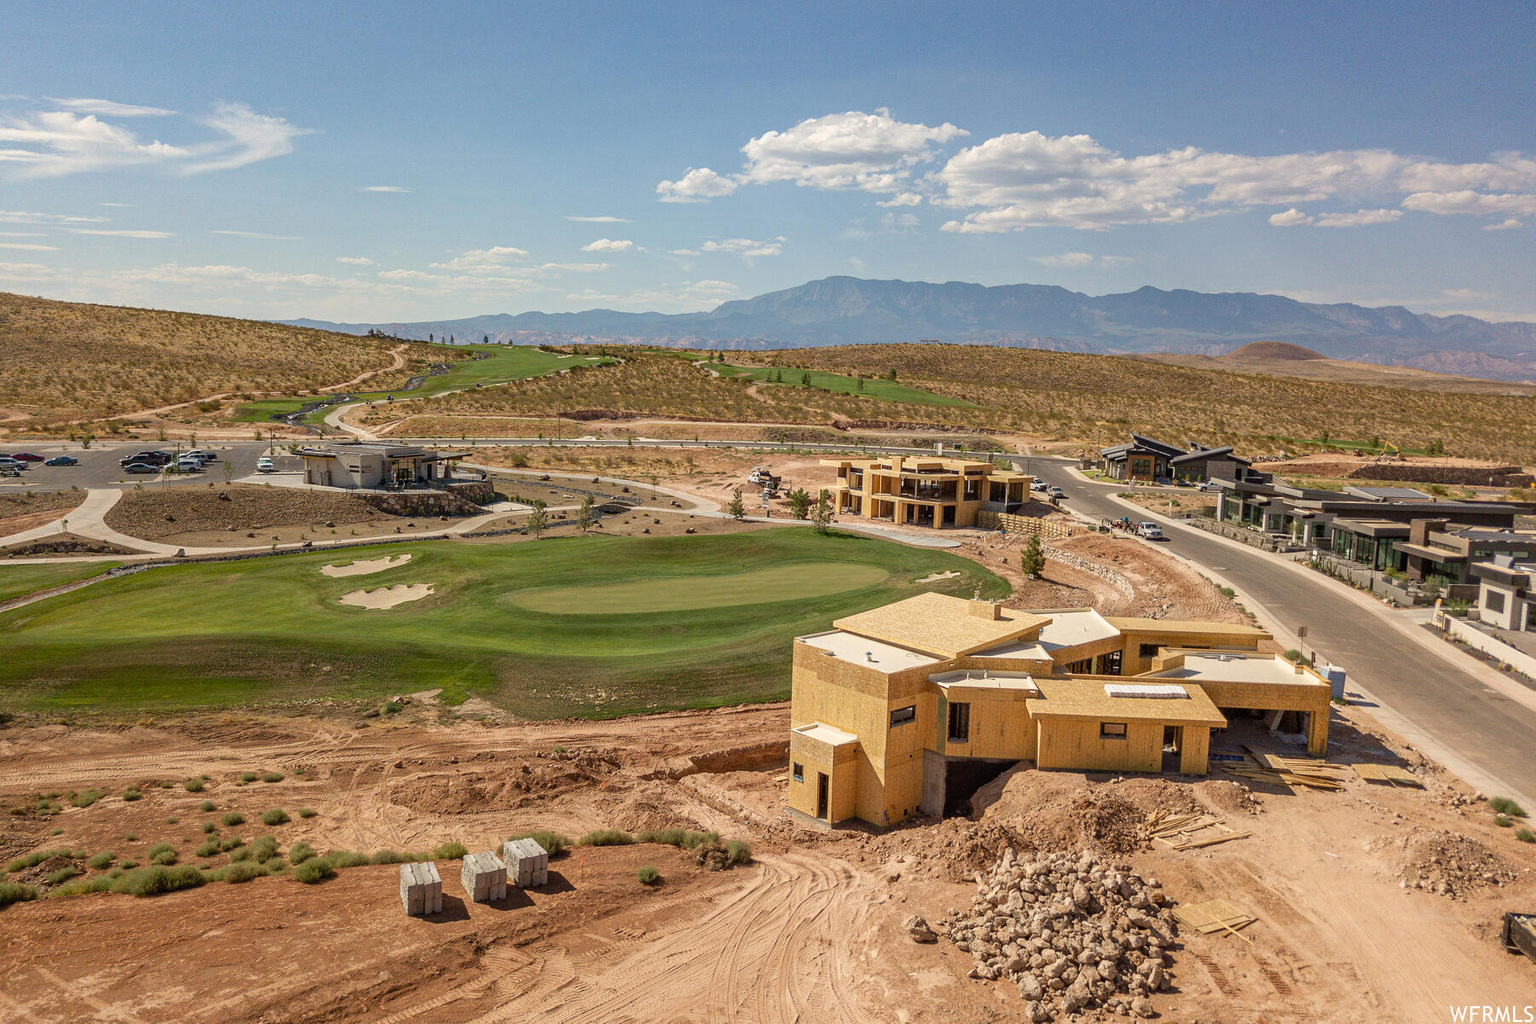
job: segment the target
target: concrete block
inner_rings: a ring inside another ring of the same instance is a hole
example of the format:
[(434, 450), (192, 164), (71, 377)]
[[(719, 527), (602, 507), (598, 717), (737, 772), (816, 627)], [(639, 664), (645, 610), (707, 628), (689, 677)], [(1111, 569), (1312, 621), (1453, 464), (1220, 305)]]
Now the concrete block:
[(539, 843), (531, 839), (508, 840), (502, 847), (502, 858), (506, 864), (508, 883), (523, 888), (542, 886), (548, 883), (548, 854)]
[(407, 914), (411, 916), (423, 916), (442, 912), (442, 881), (435, 864), (428, 862), (402, 864), (400, 874), (400, 898)]
[(506, 898), (507, 868), (493, 851), (467, 855), (463, 860), (461, 880), (467, 895), (474, 902), (489, 902)]

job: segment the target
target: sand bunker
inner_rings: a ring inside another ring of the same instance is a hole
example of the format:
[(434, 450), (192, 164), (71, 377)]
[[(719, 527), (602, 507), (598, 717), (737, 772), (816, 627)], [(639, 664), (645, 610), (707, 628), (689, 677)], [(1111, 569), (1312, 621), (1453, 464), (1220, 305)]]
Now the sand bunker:
[(960, 571), (950, 571), (941, 573), (934, 573), (914, 581), (919, 584), (922, 584), (947, 580), (961, 575)]
[(320, 572), (329, 577), (336, 578), (377, 573), (407, 562), (412, 558), (410, 553), (368, 560), (358, 560), (345, 564), (328, 564), (320, 568)]
[(369, 590), (356, 590), (348, 593), (339, 598), (339, 603), (370, 609), (379, 610), (388, 609), (401, 604), (425, 598), (433, 593), (433, 586), (429, 584), (397, 584), (397, 585)]

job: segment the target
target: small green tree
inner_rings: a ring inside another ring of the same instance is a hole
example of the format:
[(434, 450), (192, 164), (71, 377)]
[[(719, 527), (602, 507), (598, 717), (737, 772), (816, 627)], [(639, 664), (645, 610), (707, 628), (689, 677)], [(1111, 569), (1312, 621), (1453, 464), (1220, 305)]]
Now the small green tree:
[(819, 493), (814, 507), (811, 511), (809, 517), (811, 522), (817, 533), (826, 534), (832, 522), (833, 515), (831, 491), (822, 488)]
[(864, 390), (864, 379), (862, 375), (858, 375), (856, 382), (856, 391), (861, 394)]
[(746, 516), (746, 508), (740, 488), (734, 490), (733, 495), (727, 506), (727, 511), (732, 517), (738, 521), (743, 521)]
[(786, 495), (792, 517), (798, 519), (804, 519), (808, 518), (813, 501), (812, 496), (803, 488), (797, 488)]
[(887, 377), (890, 381), (895, 382), (897, 379), (897, 370), (893, 368), (888, 371)]
[(583, 533), (587, 532), (597, 520), (597, 513), (595, 509), (592, 495), (586, 495), (583, 500), (577, 512), (576, 522), (578, 526)]
[(1020, 562), (1021, 569), (1029, 578), (1038, 579), (1044, 571), (1046, 560), (1042, 550), (1038, 535), (1031, 535), (1021, 555)]
[(807, 371), (806, 373), (802, 373), (800, 382), (803, 387), (811, 387), (811, 376)]
[(533, 510), (528, 519), (526, 525), (527, 533), (537, 540), (548, 525), (547, 503), (541, 499), (535, 499), (533, 503)]

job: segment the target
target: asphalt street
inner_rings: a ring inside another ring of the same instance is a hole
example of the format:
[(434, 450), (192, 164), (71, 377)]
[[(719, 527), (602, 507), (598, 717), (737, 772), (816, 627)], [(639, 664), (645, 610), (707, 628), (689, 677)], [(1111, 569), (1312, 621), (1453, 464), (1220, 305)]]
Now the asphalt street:
[[(1275, 556), (1220, 540), (1205, 532), (1165, 521), (1166, 547), (1230, 581), (1294, 633), (1299, 626), (1307, 626), (1304, 649), (1347, 669), (1348, 678), (1412, 723), (1428, 737), (1516, 793), (1536, 794), (1536, 763), (1532, 743), (1536, 735), (1536, 711), (1489, 686), (1465, 670), (1402, 636), (1370, 609), (1360, 606), (1339, 582), (1279, 565)], [(1136, 515), (1110, 497), (1126, 489), (1124, 484), (1089, 484), (1067, 472), (1067, 462), (1035, 458), (1026, 469), (1067, 492), (1063, 505), (1094, 519)]]

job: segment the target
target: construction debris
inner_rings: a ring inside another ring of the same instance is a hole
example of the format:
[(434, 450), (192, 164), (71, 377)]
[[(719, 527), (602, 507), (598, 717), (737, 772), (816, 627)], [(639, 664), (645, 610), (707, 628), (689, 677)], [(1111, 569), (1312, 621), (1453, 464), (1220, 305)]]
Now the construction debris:
[(1213, 766), (1223, 772), (1270, 784), (1334, 791), (1343, 789), (1341, 779), (1333, 773), (1347, 770), (1346, 766), (1331, 764), (1320, 759), (1290, 757), (1264, 752), (1245, 744), (1246, 755), (1239, 761), (1233, 762), (1224, 757), (1214, 761)]
[(487, 851), (468, 855), (463, 859), (461, 878), (464, 888), (471, 901), (482, 903), (505, 899), (507, 886), (507, 868), (494, 852)]
[(949, 940), (975, 958), (973, 977), (990, 980), (1004, 978), (1015, 983), (1025, 1002), (1024, 1020), (1040, 1022), (1092, 1008), (1150, 1018), (1156, 1014), (1149, 996), (1167, 986), (1172, 958), (1164, 951), (1174, 945), (1177, 926), (1157, 879), (1142, 880), (1124, 865), (1109, 865), (1089, 853), (1024, 854), (1020, 860), (1009, 847), (987, 877), (977, 875), (978, 891), (969, 910), (951, 910), (947, 916)]
[[(1180, 851), (1207, 847), (1230, 841), (1249, 837), (1252, 833), (1232, 829), (1225, 824), (1224, 820), (1202, 813), (1176, 813), (1168, 811), (1159, 811), (1152, 814), (1147, 820), (1148, 838)], [(1213, 834), (1199, 835), (1209, 830), (1216, 830)]]
[(1423, 781), (1406, 769), (1398, 766), (1374, 764), (1356, 764), (1351, 766), (1358, 777), (1369, 782), (1384, 782), (1392, 786), (1402, 786), (1423, 788)]
[(502, 847), (502, 858), (505, 864), (507, 883), (522, 888), (542, 886), (547, 884), (549, 855), (539, 843), (530, 838), (507, 840)]
[(400, 898), (408, 916), (424, 916), (442, 912), (442, 880), (434, 863), (429, 862), (402, 863), (400, 873)]
[(1224, 899), (1214, 899), (1198, 904), (1183, 904), (1174, 910), (1174, 915), (1182, 924), (1203, 934), (1230, 933), (1252, 943), (1247, 937), (1239, 934), (1239, 930), (1255, 920)]

